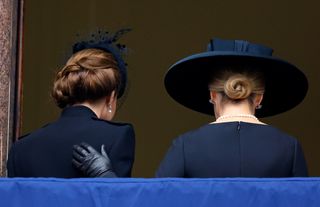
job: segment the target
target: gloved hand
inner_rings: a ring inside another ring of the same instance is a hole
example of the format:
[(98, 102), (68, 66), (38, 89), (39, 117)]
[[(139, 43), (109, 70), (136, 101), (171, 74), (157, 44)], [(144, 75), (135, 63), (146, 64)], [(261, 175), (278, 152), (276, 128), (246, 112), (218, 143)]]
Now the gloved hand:
[(82, 143), (79, 145), (74, 145), (73, 148), (73, 157), (72, 162), (75, 167), (80, 170), (86, 175), (90, 177), (117, 177), (115, 173), (113, 172), (111, 162), (107, 154), (104, 149), (104, 145), (101, 146), (101, 154), (93, 148), (93, 147), (86, 143)]

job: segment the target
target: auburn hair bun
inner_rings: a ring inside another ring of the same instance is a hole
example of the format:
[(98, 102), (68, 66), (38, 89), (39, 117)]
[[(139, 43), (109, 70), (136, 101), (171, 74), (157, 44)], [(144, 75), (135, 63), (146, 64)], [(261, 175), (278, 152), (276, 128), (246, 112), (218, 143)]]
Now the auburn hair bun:
[(88, 100), (93, 101), (111, 95), (112, 91), (117, 91), (120, 85), (120, 75), (117, 63), (111, 54), (99, 49), (84, 49), (72, 55), (65, 65), (57, 74), (53, 85), (52, 96), (58, 106), (62, 108), (76, 103), (80, 103)]

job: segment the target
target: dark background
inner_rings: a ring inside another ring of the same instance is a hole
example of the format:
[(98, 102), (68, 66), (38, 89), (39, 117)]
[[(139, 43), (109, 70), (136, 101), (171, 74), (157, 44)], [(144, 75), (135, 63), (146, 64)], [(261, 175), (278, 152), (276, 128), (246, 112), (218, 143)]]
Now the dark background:
[(320, 94), (317, 90), (320, 86), (319, 58), (320, 44), (318, 40), (320, 33), (319, 21), (320, 17), (318, 1), (278, 0), (261, 1), (201, 0), (164, 0), (160, 1), (100, 0), (26, 0), (24, 30), (24, 67), (23, 118), (22, 133), (27, 133), (59, 117), (59, 111), (49, 96), (55, 71), (62, 66), (70, 54), (72, 44), (80, 39), (75, 36), (79, 32), (81, 37), (85, 37), (99, 28), (112, 31), (125, 27), (130, 27), (134, 29), (120, 41), (131, 48), (128, 58), (130, 86), (125, 102), (118, 112), (116, 120), (132, 123), (135, 127), (137, 143), (136, 148), (136, 159), (133, 176), (138, 177), (152, 177), (159, 163), (163, 157), (173, 138), (182, 133), (213, 121), (214, 117), (199, 114), (177, 104), (166, 94), (163, 82), (163, 77), (169, 66), (179, 59), (191, 54), (203, 51), (211, 36), (227, 39), (243, 39), (267, 45), (275, 49), (275, 55), (287, 60), (301, 68), (309, 79), (309, 91), (304, 102), (291, 111), (263, 120), (281, 129), (298, 138), (303, 145), (311, 176), (320, 176), (320, 141), (318, 133), (320, 120)]

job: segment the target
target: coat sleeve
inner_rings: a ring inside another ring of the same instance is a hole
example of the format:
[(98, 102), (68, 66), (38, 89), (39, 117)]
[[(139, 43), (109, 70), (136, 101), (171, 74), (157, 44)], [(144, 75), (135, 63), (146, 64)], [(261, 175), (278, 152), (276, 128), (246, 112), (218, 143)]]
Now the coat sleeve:
[(296, 140), (295, 144), (293, 168), (292, 171), (292, 176), (295, 177), (307, 177), (308, 175), (308, 171), (306, 162), (302, 148), (299, 142)]
[(115, 139), (113, 144), (110, 150), (109, 155), (112, 163), (113, 169), (117, 176), (120, 177), (129, 177), (131, 176), (131, 172), (134, 160), (135, 148), (135, 136), (133, 128), (131, 125), (125, 125), (127, 126), (123, 126), (121, 132), (120, 136)]
[(165, 157), (161, 163), (156, 173), (156, 177), (183, 177), (185, 176), (184, 167), (184, 150), (183, 141), (182, 137), (179, 138), (174, 140)]
[(7, 163), (7, 171), (8, 177), (16, 177), (15, 172), (15, 167), (14, 162), (15, 150), (14, 152), (15, 145), (12, 145), (12, 146), (9, 152)]

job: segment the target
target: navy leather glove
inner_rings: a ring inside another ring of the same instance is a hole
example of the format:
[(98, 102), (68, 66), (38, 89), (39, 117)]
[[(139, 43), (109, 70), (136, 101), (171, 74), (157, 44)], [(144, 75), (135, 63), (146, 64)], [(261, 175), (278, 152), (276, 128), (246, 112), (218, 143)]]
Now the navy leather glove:
[(117, 177), (115, 173), (113, 172), (111, 162), (107, 154), (104, 149), (104, 145), (101, 146), (101, 153), (100, 153), (93, 148), (93, 147), (86, 143), (82, 143), (79, 145), (74, 145), (73, 148), (73, 158), (72, 162), (75, 167), (80, 170), (86, 175), (90, 177)]

